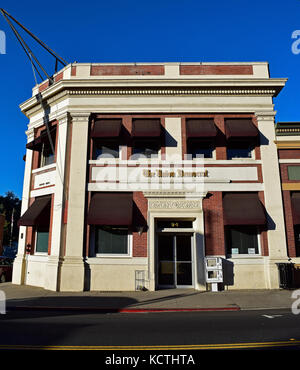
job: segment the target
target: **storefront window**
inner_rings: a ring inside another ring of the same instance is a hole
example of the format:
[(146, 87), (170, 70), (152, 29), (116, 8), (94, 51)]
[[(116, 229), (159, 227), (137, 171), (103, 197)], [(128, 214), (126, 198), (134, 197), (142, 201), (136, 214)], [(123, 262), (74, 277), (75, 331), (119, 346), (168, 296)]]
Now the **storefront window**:
[(97, 226), (95, 232), (95, 246), (96, 254), (114, 254), (118, 255), (119, 254), (124, 255), (129, 254), (128, 247), (128, 228), (124, 227), (101, 226)]
[(258, 230), (256, 226), (231, 226), (227, 228), (226, 233), (227, 255), (234, 257), (236, 255), (255, 255), (259, 254), (258, 235)]
[(48, 251), (48, 247), (49, 231), (49, 227), (38, 227), (36, 233), (36, 248), (35, 252), (38, 253), (47, 253)]

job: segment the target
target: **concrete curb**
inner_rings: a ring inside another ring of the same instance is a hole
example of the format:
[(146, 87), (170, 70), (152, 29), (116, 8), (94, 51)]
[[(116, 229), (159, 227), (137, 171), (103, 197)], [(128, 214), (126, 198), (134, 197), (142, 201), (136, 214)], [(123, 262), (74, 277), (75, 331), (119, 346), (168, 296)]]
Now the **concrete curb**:
[(6, 311), (53, 311), (57, 312), (62, 311), (77, 311), (105, 313), (148, 313), (171, 312), (194, 312), (217, 311), (239, 311), (242, 309), (237, 306), (233, 307), (229, 307), (191, 308), (148, 308), (150, 309), (142, 308), (110, 308), (88, 307), (64, 307), (42, 306), (8, 306)]

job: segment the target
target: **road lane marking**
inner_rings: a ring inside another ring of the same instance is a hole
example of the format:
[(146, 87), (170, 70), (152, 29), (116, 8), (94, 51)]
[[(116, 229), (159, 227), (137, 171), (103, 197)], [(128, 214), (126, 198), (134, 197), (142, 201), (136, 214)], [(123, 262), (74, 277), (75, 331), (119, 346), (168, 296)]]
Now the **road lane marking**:
[(281, 317), (284, 315), (261, 315), (267, 318), (272, 319), (277, 317)]
[(240, 343), (222, 344), (213, 344), (191, 345), (160, 345), (138, 346), (69, 346), (47, 345), (43, 346), (39, 345), (0, 345), (0, 350), (103, 350), (101, 351), (132, 350), (180, 350), (184, 351), (189, 350), (196, 350), (219, 349), (237, 349), (258, 348), (279, 347), (296, 346), (300, 346), (300, 340), (291, 340), (287, 341), (267, 342)]

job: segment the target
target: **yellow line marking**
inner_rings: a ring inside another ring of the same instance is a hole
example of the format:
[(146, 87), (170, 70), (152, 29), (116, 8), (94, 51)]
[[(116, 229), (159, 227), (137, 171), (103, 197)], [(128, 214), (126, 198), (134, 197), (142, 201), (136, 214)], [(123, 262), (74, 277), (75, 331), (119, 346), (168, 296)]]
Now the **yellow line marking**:
[(69, 346), (47, 345), (43, 346), (39, 345), (0, 345), (0, 350), (100, 350), (104, 351), (129, 350), (180, 350), (184, 351), (189, 350), (221, 349), (230, 349), (253, 348), (263, 348), (272, 347), (291, 346), (300, 345), (300, 340), (292, 340), (288, 341), (268, 342), (239, 343), (225, 344), (214, 344), (192, 345), (162, 345), (140, 346)]

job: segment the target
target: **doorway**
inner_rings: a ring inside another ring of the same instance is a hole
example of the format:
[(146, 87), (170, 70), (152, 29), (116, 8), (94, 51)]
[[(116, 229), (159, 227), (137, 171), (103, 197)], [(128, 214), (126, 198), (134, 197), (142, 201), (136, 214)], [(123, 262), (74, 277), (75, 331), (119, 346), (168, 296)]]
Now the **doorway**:
[(194, 288), (193, 258), (192, 239), (193, 233), (157, 233), (157, 282), (158, 288)]

